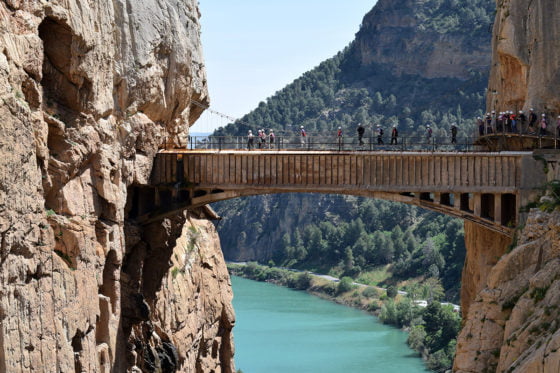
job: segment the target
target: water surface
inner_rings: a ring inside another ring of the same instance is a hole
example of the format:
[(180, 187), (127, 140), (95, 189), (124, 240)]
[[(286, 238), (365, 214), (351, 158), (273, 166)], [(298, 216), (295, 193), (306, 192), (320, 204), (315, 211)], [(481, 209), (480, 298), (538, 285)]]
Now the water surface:
[(406, 373), (427, 372), (422, 361), (406, 344), (407, 334), (397, 329), (383, 325), (374, 317), (363, 312), (314, 297), (304, 292), (296, 291), (270, 284), (258, 282), (232, 276), (236, 322), (234, 333), (236, 368), (248, 373), (346, 373), (355, 372)]

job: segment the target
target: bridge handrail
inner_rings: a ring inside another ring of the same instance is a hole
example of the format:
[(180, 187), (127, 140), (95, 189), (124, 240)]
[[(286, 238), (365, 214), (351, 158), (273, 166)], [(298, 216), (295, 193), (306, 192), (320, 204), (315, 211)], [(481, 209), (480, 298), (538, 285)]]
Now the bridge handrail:
[[(249, 146), (248, 136), (189, 136), (186, 149), (221, 150), (245, 150), (249, 149), (260, 150), (272, 149), (283, 150), (298, 150), (355, 151), (366, 150), (370, 151), (379, 150), (412, 151), (446, 151), (467, 152), (480, 151), (482, 144), (478, 135), (470, 136), (458, 136), (453, 144), (450, 136), (433, 136), (429, 138), (424, 136), (399, 136), (396, 140), (396, 144), (392, 143), (391, 137), (387, 135), (381, 136), (381, 144), (377, 136), (363, 136), (361, 146), (357, 136), (345, 136), (340, 138), (330, 135), (310, 135), (303, 137), (295, 135), (287, 135), (275, 136), (273, 144), (268, 137), (264, 143), (257, 136), (253, 137), (253, 144)], [(537, 147), (541, 147), (541, 139), (547, 139), (554, 140), (554, 147), (560, 146), (557, 133), (537, 136), (512, 133), (498, 133), (493, 136), (504, 136), (509, 135), (534, 137), (538, 139)]]
[(241, 150), (254, 149), (259, 150), (270, 149), (293, 150), (326, 150), (330, 151), (381, 150), (397, 150), (404, 151), (417, 150), (440, 151), (456, 151), (469, 152), (475, 150), (474, 137), (457, 137), (456, 142), (452, 143), (450, 137), (440, 137), (434, 136), (430, 138), (415, 136), (402, 136), (397, 138), (396, 144), (391, 144), (391, 136), (381, 136), (382, 143), (378, 143), (378, 136), (362, 137), (363, 144), (360, 144), (357, 137), (342, 137), (319, 135), (309, 135), (305, 137), (294, 135), (288, 136), (276, 136), (273, 143), (267, 138), (265, 142), (261, 142), (258, 137), (254, 137), (252, 146), (249, 145), (247, 136), (189, 136), (187, 149), (222, 150)]

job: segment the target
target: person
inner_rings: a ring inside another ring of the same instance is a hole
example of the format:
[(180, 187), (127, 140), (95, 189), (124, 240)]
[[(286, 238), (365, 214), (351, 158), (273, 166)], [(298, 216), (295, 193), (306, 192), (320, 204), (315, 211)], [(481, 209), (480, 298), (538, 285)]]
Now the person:
[(556, 132), (557, 137), (560, 136), (560, 114), (557, 119)]
[(426, 127), (426, 139), (428, 143), (429, 143), (432, 137), (432, 129), (429, 124)]
[(391, 132), (391, 145), (397, 145), (398, 131), (396, 127), (396, 125), (394, 125)]
[(248, 150), (251, 150), (253, 148), (254, 140), (254, 136), (251, 130), (249, 130), (248, 133), (248, 143), (247, 141)]
[(360, 122), (357, 129), (359, 144), (360, 146), (364, 145), (363, 138), (364, 132), (365, 134), (365, 129)]
[(272, 129), (269, 130), (269, 136), (268, 134), (269, 140), (269, 148), (274, 148), (275, 136), (275, 135)]
[(547, 124), (546, 113), (545, 115), (543, 112), (542, 117), (540, 124), (540, 130), (539, 135), (541, 136), (545, 136), (546, 134), (547, 126), (548, 122)]
[(304, 128), (304, 126), (300, 126), (300, 133), (301, 143), (302, 147), (304, 147), (306, 142), (306, 132)]
[(382, 136), (383, 137), (384, 132), (380, 125), (379, 124), (375, 127), (377, 127), (376, 131), (377, 133), (377, 143), (378, 145), (382, 145), (384, 144), (383, 140)]
[[(484, 122), (481, 117), (477, 117), (477, 124), (479, 131), (479, 136), (483, 136), (485, 133), (485, 120)], [(488, 120), (486, 121), (487, 123), (488, 121)]]
[(520, 109), (518, 116), (518, 120), (520, 128), (520, 133), (523, 134), (526, 132), (525, 127), (527, 120), (527, 119), (523, 111), (521, 110)]
[(259, 129), (257, 133), (257, 141), (258, 149), (262, 149), (262, 144), (261, 140), (262, 136), (262, 131)]
[(263, 149), (266, 148), (266, 141), (267, 137), (266, 133), (264, 129), (261, 129), (260, 141)]
[(511, 132), (513, 133), (517, 133), (517, 119), (515, 113), (512, 111), (510, 111), (509, 114), (511, 126)]
[(537, 120), (537, 116), (535, 112), (534, 114), (534, 109), (532, 108), (530, 109), (529, 120), (529, 126), (528, 130), (529, 134), (535, 134), (535, 127)]
[(453, 144), (457, 144), (457, 137), (456, 139), (457, 133), (457, 128), (455, 123), (453, 123), (451, 127), (451, 143)]
[(338, 127), (337, 136), (338, 147), (340, 151), (342, 149), (343, 139), (343, 135), (342, 128), (340, 127)]

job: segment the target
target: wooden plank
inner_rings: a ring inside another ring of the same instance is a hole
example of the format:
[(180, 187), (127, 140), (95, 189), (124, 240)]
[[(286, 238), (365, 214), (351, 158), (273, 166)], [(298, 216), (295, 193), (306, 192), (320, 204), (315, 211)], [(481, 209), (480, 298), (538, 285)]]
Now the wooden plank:
[(371, 185), (370, 181), (371, 171), (371, 156), (368, 155), (364, 157), (363, 164), (363, 185), (368, 189)]
[(476, 185), (475, 178), (476, 180), (476, 176), (475, 157), (469, 155), (468, 160), (469, 160), (468, 165), (469, 176), (468, 177), (468, 185), (471, 187), (475, 185)]
[(496, 185), (496, 165), (495, 158), (491, 158), (493, 159), (489, 159), (488, 175), (488, 185), (492, 187)]
[(294, 167), (295, 173), (295, 177), (294, 184), (301, 184), (302, 163), (301, 156), (296, 155), (294, 158), (294, 162), (295, 168)]
[(482, 160), (479, 156), (475, 158), (474, 171), (475, 176), (474, 181), (474, 186), (481, 186), (482, 170), (481, 164), (482, 166)]
[(364, 184), (364, 176), (365, 172), (364, 167), (364, 156), (359, 156), (358, 158), (357, 156), (356, 171), (356, 185), (363, 186)]
[(325, 156), (321, 155), (320, 157), (319, 155), (318, 174), (318, 184), (321, 185), (325, 185), (326, 183), (326, 161)]
[(328, 185), (332, 185), (333, 169), (333, 155), (329, 155), (325, 157), (325, 184)]
[(464, 187), (468, 185), (468, 161), (467, 157), (463, 156), (462, 158), (461, 156), (461, 169), (460, 174), (461, 172), (461, 177), (460, 182), (462, 187)]
[(488, 157), (484, 156), (481, 160), (481, 186), (488, 186), (489, 182), (488, 177), (489, 160)]
[(252, 164), (253, 160), (253, 155), (248, 155), (246, 158), (246, 175), (247, 181), (246, 179), (246, 184), (252, 184), (253, 180), (253, 168)]
[(350, 169), (351, 165), (350, 163), (351, 161), (350, 156), (346, 155), (344, 157), (343, 169), (344, 175), (343, 181), (343, 185), (350, 185)]
[(247, 159), (248, 157), (244, 155), (240, 156), (240, 169), (239, 167), (240, 175), (240, 184), (244, 184), (243, 185), (247, 184)]
[(271, 185), (278, 185), (278, 180), (277, 165), (278, 157), (276, 156), (270, 156), (270, 181), (269, 181)]
[(496, 186), (504, 186), (504, 166), (507, 166), (502, 162), (503, 158), (501, 157), (495, 157), (494, 161), (495, 165), (495, 180)]

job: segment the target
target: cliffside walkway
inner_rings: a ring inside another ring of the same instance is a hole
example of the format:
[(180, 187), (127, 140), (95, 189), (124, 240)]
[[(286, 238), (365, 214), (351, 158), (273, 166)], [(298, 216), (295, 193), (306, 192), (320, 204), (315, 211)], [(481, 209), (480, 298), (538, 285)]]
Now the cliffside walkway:
[(535, 197), (538, 188), (545, 183), (545, 168), (542, 162), (534, 158), (532, 152), (410, 152), (360, 151), (312, 151), (278, 150), (256, 151), (234, 150), (166, 150), (157, 154), (153, 168), (150, 187), (138, 187), (132, 196), (136, 210), (130, 214), (143, 222), (149, 222), (182, 209), (198, 207), (214, 202), (244, 196), (263, 194), (297, 192), (342, 194), (378, 198), (411, 204), (478, 223), (506, 235), (511, 235), (520, 218), (519, 209)]

